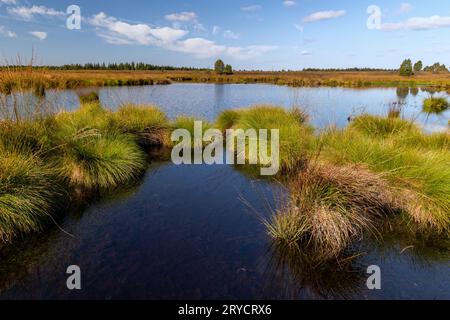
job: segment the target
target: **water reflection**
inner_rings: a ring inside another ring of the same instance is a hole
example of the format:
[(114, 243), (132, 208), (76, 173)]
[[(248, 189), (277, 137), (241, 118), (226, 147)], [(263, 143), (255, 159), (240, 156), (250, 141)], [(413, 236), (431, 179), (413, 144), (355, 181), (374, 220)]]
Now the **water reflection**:
[(280, 243), (273, 243), (270, 248), (270, 257), (268, 265), (268, 274), (274, 275), (274, 281), (286, 284), (286, 289), (292, 299), (301, 298), (303, 290), (307, 290), (312, 297), (322, 299), (351, 299), (359, 296), (364, 288), (366, 276), (366, 271), (361, 264), (358, 263), (357, 254), (350, 254), (326, 259), (322, 256), (318, 255), (312, 248), (302, 248), (295, 246), (287, 246)]
[[(436, 89), (430, 88), (396, 88), (373, 88), (367, 89), (335, 88), (322, 87), (316, 88), (299, 88), (262, 84), (173, 84), (168, 86), (114, 87), (97, 88), (102, 104), (113, 110), (124, 103), (149, 104), (157, 105), (173, 119), (182, 114), (214, 122), (221, 111), (232, 108), (239, 108), (259, 104), (269, 104), (280, 105), (290, 108), (294, 106), (300, 106), (308, 111), (311, 116), (311, 123), (318, 128), (323, 128), (332, 124), (338, 127), (344, 127), (348, 124), (347, 117), (364, 112), (386, 116), (392, 103), (397, 102), (402, 104), (402, 116), (416, 121), (423, 126), (431, 128), (447, 128), (447, 121), (450, 117), (450, 109), (439, 116), (429, 115), (422, 112), (423, 100), (437, 93)], [(63, 108), (71, 110), (80, 105), (76, 90), (47, 90), (45, 98), (45, 108), (52, 107), (55, 111)], [(448, 92), (439, 92), (439, 96), (448, 98)]]
[(409, 88), (407, 87), (400, 87), (396, 89), (396, 93), (399, 100), (403, 100), (407, 98), (410, 92)]

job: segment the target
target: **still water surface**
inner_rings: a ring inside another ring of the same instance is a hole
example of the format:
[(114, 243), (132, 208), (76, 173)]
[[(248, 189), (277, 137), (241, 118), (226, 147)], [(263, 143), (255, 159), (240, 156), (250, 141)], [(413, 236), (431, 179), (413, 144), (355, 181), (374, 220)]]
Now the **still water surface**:
[[(386, 115), (391, 104), (402, 105), (402, 115), (407, 118), (415, 120), (427, 131), (445, 130), (448, 126), (448, 121), (450, 117), (450, 109), (438, 115), (422, 113), (423, 100), (431, 96), (430, 91), (425, 89), (391, 88), (380, 88), (362, 89), (321, 87), (317, 88), (295, 88), (283, 86), (260, 84), (245, 85), (235, 84), (220, 85), (214, 84), (174, 84), (165, 86), (121, 87), (102, 88), (98, 89), (102, 103), (110, 108), (115, 109), (121, 104), (130, 102), (140, 104), (155, 104), (167, 113), (169, 117), (174, 118), (179, 115), (187, 115), (213, 122), (221, 111), (232, 108), (240, 108), (260, 104), (273, 104), (287, 107), (300, 106), (310, 113), (312, 123), (318, 128), (325, 127), (331, 124), (343, 127), (347, 125), (348, 117), (366, 112), (374, 114)], [(47, 99), (54, 104), (62, 105), (70, 109), (76, 108), (79, 104), (77, 92), (68, 90), (66, 91), (48, 92)], [(432, 95), (449, 98), (449, 94), (445, 92), (437, 92)]]

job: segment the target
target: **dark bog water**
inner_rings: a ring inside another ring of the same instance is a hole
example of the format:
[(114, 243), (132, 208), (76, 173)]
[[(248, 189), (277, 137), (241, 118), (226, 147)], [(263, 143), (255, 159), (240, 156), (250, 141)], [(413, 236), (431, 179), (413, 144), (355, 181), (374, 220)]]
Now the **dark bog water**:
[[(206, 84), (174, 84), (163, 86), (126, 87), (115, 87), (98, 89), (102, 104), (112, 109), (124, 103), (131, 102), (141, 104), (155, 104), (167, 113), (169, 117), (174, 118), (179, 115), (188, 115), (207, 120), (214, 121), (220, 112), (226, 109), (246, 107), (257, 104), (273, 104), (287, 107), (300, 106), (306, 109), (311, 116), (312, 123), (317, 127), (324, 127), (331, 124), (335, 124), (340, 127), (346, 126), (348, 117), (365, 112), (384, 115), (388, 114), (389, 106), (394, 104), (402, 106), (401, 110), (404, 117), (415, 120), (427, 131), (437, 131), (447, 129), (450, 116), (450, 109), (438, 115), (422, 113), (423, 100), (431, 96), (430, 89), (386, 88), (358, 89), (321, 87), (317, 88), (296, 88), (281, 86), (260, 84), (246, 85), (231, 84), (226, 85)], [(68, 90), (63, 92), (48, 92), (47, 99), (54, 104), (63, 105), (70, 109), (76, 108), (79, 104), (76, 92)], [(433, 93), (434, 97), (442, 96), (448, 98), (448, 93), (444, 92)]]
[[(153, 163), (139, 185), (99, 201), (78, 212), (67, 215), (60, 223), (60, 228), (54, 227), (44, 235), (25, 241), (0, 253), (0, 299), (221, 299), (225, 298), (266, 299), (316, 299), (349, 298), (354, 299), (415, 298), (450, 299), (449, 241), (424, 242), (409, 239), (398, 234), (387, 236), (382, 243), (361, 243), (350, 256), (359, 254), (352, 259), (318, 265), (307, 261), (310, 253), (294, 254), (272, 246), (258, 215), (268, 216), (281, 190), (278, 184), (253, 180), (231, 166), (176, 166), (166, 162)], [(69, 291), (66, 287), (66, 268), (70, 265), (79, 265), (82, 272), (82, 291)], [(380, 265), (382, 272), (382, 289), (378, 291), (367, 290), (367, 265)]]
[[(274, 182), (255, 180), (232, 166), (218, 165), (176, 166), (169, 162), (153, 162), (139, 185), (115, 193), (69, 214), (64, 213), (58, 227), (53, 226), (43, 234), (0, 250), (0, 299), (7, 299), (213, 299), (238, 298), (253, 299), (329, 299), (338, 298), (361, 299), (450, 299), (450, 244), (448, 239), (418, 239), (400, 232), (382, 232), (382, 242), (364, 239), (338, 261), (317, 265), (311, 252), (290, 252), (271, 244), (259, 216), (269, 216), (282, 189)], [(113, 109), (123, 102), (152, 103), (159, 105), (172, 118), (184, 113), (212, 121), (223, 109), (247, 106), (259, 103), (272, 103), (286, 106), (301, 105), (308, 109), (316, 126), (324, 126), (332, 122), (344, 127), (349, 115), (363, 111), (385, 114), (391, 103), (401, 101), (405, 115), (416, 118), (428, 131), (447, 127), (449, 112), (439, 115), (428, 115), (421, 113), (422, 100), (429, 95), (424, 91), (410, 93), (393, 89), (290, 88), (268, 85), (215, 85), (175, 84), (177, 85), (130, 88), (104, 88), (99, 91), (103, 104)], [(82, 273), (82, 291), (69, 291), (66, 286), (68, 265), (79, 265)], [(378, 265), (381, 269), (382, 290), (370, 291), (366, 285), (368, 265)], [(61, 93), (47, 92), (47, 99), (64, 103), (70, 110), (79, 104), (74, 91)]]

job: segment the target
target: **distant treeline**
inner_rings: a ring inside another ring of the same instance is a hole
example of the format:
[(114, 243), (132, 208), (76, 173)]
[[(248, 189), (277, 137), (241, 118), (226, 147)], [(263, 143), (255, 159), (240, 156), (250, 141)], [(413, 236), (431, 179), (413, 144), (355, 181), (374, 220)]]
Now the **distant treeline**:
[(377, 72), (390, 71), (394, 72), (399, 70), (397, 69), (393, 69), (373, 68), (346, 68), (342, 69), (338, 68), (306, 68), (302, 70), (304, 71), (311, 72)]
[[(165, 70), (170, 71), (206, 71), (211, 69), (201, 68), (184, 67), (166, 66), (162, 66), (150, 64), (140, 62), (138, 63), (133, 62), (129, 63), (97, 63), (75, 64), (68, 64), (60, 66), (33, 66), (33, 69), (61, 70), (102, 70), (132, 71), (161, 71)], [(0, 69), (4, 69), (8, 67), (5, 66), (0, 66)], [(27, 66), (13, 66), (16, 67), (25, 67)]]

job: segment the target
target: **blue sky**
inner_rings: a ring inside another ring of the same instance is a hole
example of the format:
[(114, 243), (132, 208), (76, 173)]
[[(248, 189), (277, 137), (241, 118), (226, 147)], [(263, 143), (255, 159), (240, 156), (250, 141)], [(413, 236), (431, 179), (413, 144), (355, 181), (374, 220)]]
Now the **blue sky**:
[[(450, 0), (406, 0), (402, 1), (384, 0), (307, 0), (285, 1), (281, 0), (253, 1), (172, 0), (168, 1), (152, 0), (119, 1), (115, 0), (84, 1), (76, 0), (0, 0), (0, 54), (3, 59), (19, 55), (27, 57), (34, 48), (40, 63), (57, 65), (68, 63), (141, 61), (154, 64), (201, 67), (211, 67), (215, 59), (221, 58), (238, 69), (262, 69), (266, 70), (297, 69), (308, 67), (371, 67), (396, 68), (404, 58), (421, 59), (427, 65), (437, 61), (450, 65)], [(71, 5), (78, 5), (81, 9), (82, 21), (80, 30), (69, 30), (66, 26), (66, 8)], [(367, 8), (371, 5), (377, 5), (381, 11), (381, 22), (376, 29), (368, 29), (367, 24), (368, 17)]]

